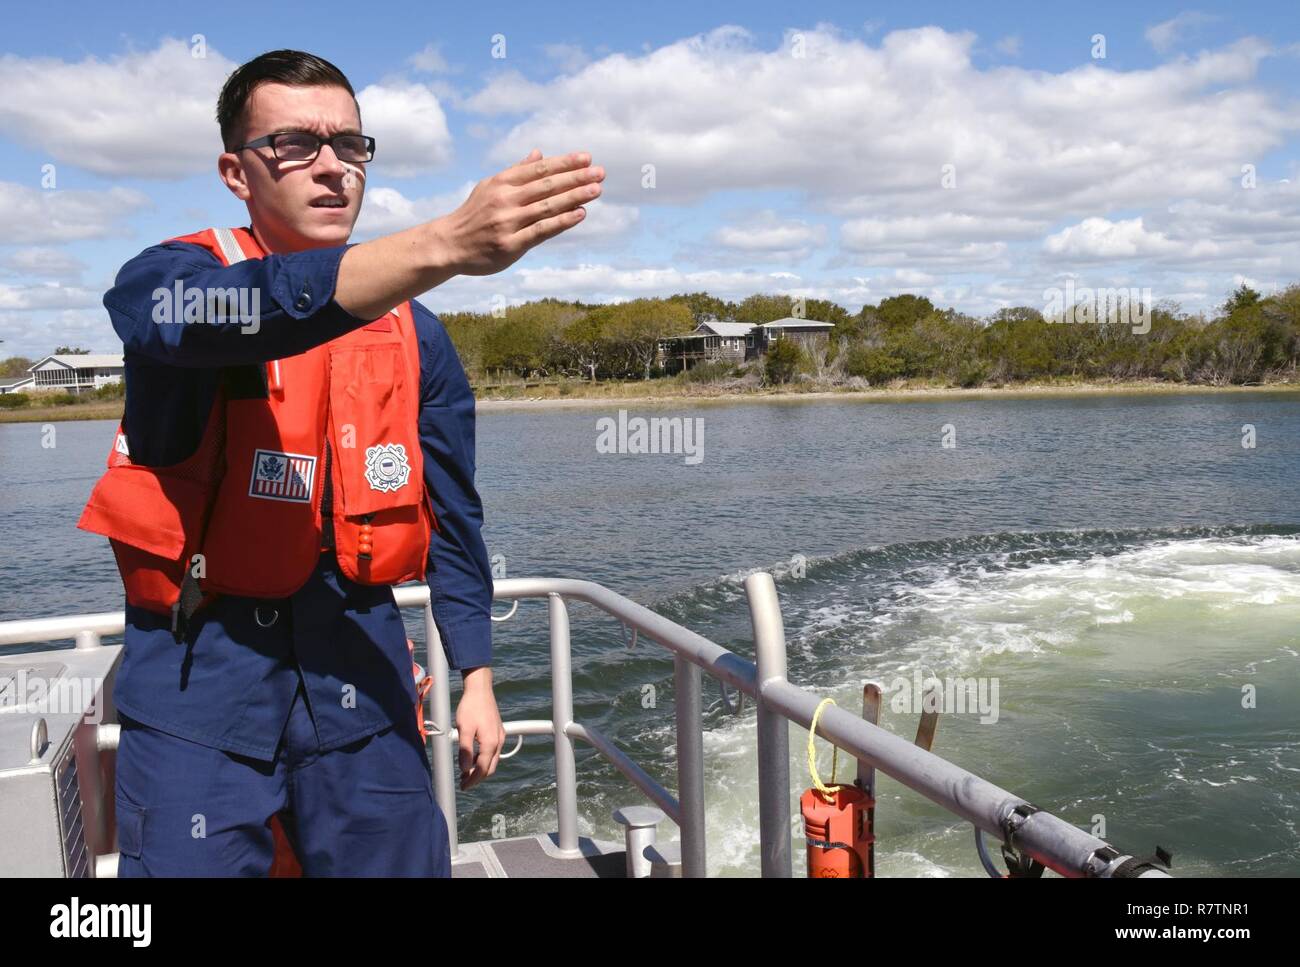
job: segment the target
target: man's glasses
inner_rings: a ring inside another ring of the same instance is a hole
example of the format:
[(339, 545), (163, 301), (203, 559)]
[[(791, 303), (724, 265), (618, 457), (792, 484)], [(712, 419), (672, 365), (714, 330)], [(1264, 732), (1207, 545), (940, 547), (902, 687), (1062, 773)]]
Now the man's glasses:
[(338, 159), (343, 162), (354, 163), (364, 163), (373, 160), (375, 145), (375, 138), (354, 134), (337, 134), (329, 138), (322, 138), (309, 132), (280, 132), (267, 135), (240, 146), (235, 150), (270, 146), (276, 158), (282, 161), (311, 161), (316, 158), (323, 143), (329, 144)]

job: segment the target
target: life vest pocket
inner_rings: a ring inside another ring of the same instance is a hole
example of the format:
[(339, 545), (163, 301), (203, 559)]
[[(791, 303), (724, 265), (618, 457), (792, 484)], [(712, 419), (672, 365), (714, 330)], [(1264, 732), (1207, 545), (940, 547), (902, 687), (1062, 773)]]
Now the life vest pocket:
[(401, 341), (387, 340), (330, 348), (329, 417), (336, 514), (349, 519), (403, 509), (412, 521), (424, 492), (422, 458), (417, 428), (418, 388), (412, 382)]
[[(396, 584), (424, 578), (431, 529), (429, 513), (422, 502), (368, 514), (352, 516), (335, 515), (335, 552), (340, 568), (349, 579), (362, 584)], [(412, 528), (416, 528), (419, 540), (412, 540)]]

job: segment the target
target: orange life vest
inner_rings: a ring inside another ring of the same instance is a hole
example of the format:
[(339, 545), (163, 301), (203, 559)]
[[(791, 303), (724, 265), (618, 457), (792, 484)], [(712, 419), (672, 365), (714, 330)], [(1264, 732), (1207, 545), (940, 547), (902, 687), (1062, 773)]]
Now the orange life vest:
[[(120, 425), (108, 459), (108, 470), (94, 488), (77, 526), (110, 537), (130, 604), (165, 613), (180, 609), (183, 585), (196, 586), (205, 601), (215, 592), (271, 599), (292, 594), (308, 580), (322, 551), (324, 502), (341, 571), (362, 585), (395, 584), (424, 577), (431, 529), (438, 527), (425, 492), (419, 435), (420, 363), (412, 310), (409, 301), (371, 323), (296, 356), (226, 370), (199, 446), (188, 459), (163, 468), (132, 464), (124, 428)], [(265, 256), (254, 236), (246, 229), (212, 229), (175, 239), (207, 247), (225, 264)]]

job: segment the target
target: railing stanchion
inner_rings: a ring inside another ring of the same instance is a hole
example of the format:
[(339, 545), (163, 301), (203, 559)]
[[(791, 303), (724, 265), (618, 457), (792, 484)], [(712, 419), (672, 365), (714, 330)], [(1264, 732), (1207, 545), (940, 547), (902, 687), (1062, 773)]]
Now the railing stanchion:
[(559, 593), (548, 593), (552, 676), (552, 713), (557, 793), (557, 825), (559, 850), (576, 854), (578, 850), (576, 768), (573, 740), (564, 729), (573, 721), (571, 653), (569, 617), (564, 599)]
[(703, 727), (701, 693), (701, 669), (679, 654), (674, 654), (674, 678), (677, 751), (678, 797), (681, 808), (680, 839), (682, 867), (682, 877), (706, 877)]
[(454, 859), (458, 852), (458, 836), (454, 763), (454, 752), (451, 736), (453, 725), (450, 691), (450, 670), (433, 616), (430, 604), (426, 603), (423, 608), (427, 672), (435, 680), (427, 699), (427, 712), (437, 733), (432, 736), (432, 766), (436, 802), (442, 812), (448, 828), (450, 854)]
[(760, 831), (761, 876), (791, 878), (792, 866), (789, 739), (789, 721), (781, 711), (771, 706), (764, 692), (770, 683), (785, 683), (787, 671), (785, 634), (774, 582), (771, 574), (760, 572), (748, 576), (744, 581), (754, 635), (757, 676), (757, 741)]

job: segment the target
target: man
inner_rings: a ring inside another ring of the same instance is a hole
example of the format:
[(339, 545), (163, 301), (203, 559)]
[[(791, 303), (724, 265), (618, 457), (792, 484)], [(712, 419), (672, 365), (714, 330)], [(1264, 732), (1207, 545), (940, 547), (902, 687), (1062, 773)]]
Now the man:
[(234, 71), (221, 91), (217, 113), (225, 150), (217, 162), (222, 181), (249, 210), (248, 229), (213, 229), (155, 245), (126, 263), (103, 301), (125, 346), (126, 408), (107, 470), (88, 503), (79, 526), (110, 536), (127, 591), (125, 653), (114, 691), (122, 727), (115, 783), (120, 875), (265, 875), (272, 865), (277, 817), (306, 875), (451, 875), (446, 821), (434, 801), (403, 624), (389, 585), (424, 576), (448, 663), (461, 671), (464, 691), (456, 712), (462, 790), (494, 773), (505, 736), (492, 689), (489, 567), (474, 476), (474, 399), (446, 329), (412, 298), (457, 275), (501, 272), (531, 248), (580, 222), (604, 175), (583, 153), (543, 159), (538, 151), (476, 186), (462, 207), (442, 218), (359, 245), (348, 245), (376, 145), (364, 134), (352, 86), (336, 66), (307, 53), (284, 50), (265, 53)]

